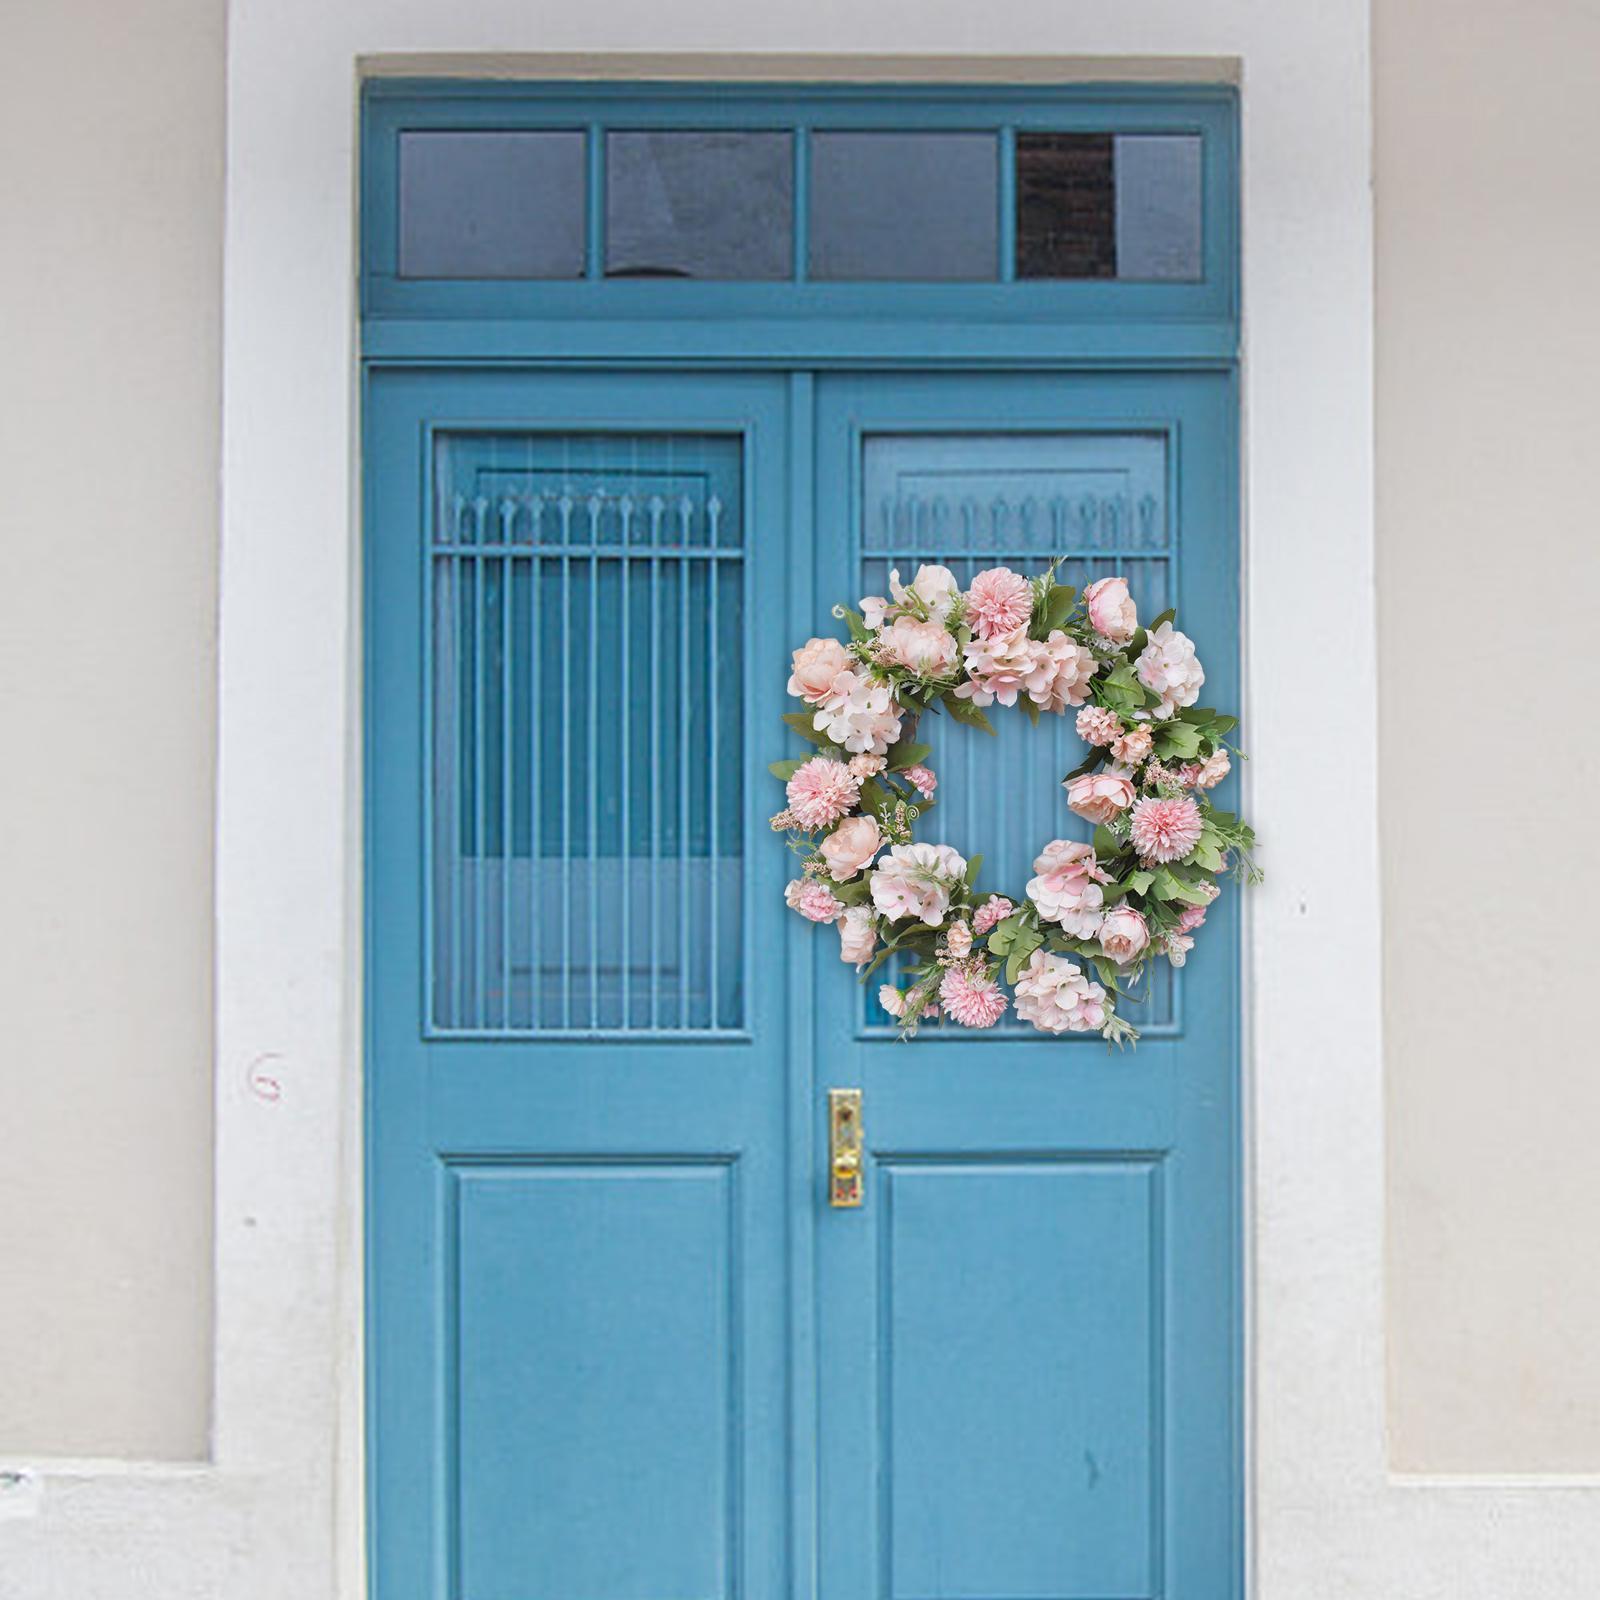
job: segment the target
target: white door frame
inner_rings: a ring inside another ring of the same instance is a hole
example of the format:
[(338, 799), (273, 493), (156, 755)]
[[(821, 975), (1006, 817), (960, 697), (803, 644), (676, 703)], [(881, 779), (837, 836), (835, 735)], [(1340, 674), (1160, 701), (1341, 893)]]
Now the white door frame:
[(354, 1600), (362, 1593), (361, 1326), (361, 801), (355, 256), (357, 88), (363, 70), (530, 76), (1076, 81), (1147, 76), (1242, 83), (1245, 506), (1248, 808), (1261, 831), (1268, 884), (1250, 897), (1247, 928), (1253, 1590), (1262, 1600), (1462, 1600), (1578, 1595), (1596, 1559), (1600, 1501), (1587, 1485), (1405, 1483), (1386, 1470), (1381, 1266), (1383, 1199), (1376, 792), (1368, 0), (1266, 5), (1256, 0), (1104, 0), (1095, 8), (1044, 0), (910, 7), (893, 0), (827, 0), (765, 9), (746, 0), (594, 0), (556, 8), (522, 0), (275, 0), (230, 8), (217, 942), (216, 1382), (213, 1459), (195, 1467), (46, 1463), (24, 1517), (7, 1524), (8, 1594), (22, 1600), (161, 1594), (165, 1600)]

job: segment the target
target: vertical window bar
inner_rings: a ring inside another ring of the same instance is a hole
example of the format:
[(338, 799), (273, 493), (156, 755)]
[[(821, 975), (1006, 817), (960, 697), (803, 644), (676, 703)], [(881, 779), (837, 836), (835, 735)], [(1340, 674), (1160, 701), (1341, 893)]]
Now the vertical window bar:
[(793, 129), (794, 180), (793, 185), (793, 276), (796, 282), (806, 282), (808, 274), (809, 230), (810, 128), (802, 123)]
[(690, 711), (690, 622), (691, 618), (690, 591), (694, 561), (689, 554), (692, 504), (686, 494), (678, 502), (681, 554), (679, 564), (679, 732), (677, 756), (679, 775), (678, 875), (677, 879), (679, 976), (679, 1029), (690, 1028), (690, 929), (687, 887), (690, 873), (691, 829), (690, 740), (693, 732)]
[(651, 545), (649, 603), (650, 609), (650, 829), (651, 869), (649, 875), (649, 949), (651, 974), (650, 1030), (659, 1030), (660, 994), (662, 985), (661, 942), (658, 926), (663, 812), (660, 772), (662, 697), (661, 693), (660, 616), (662, 605), (661, 564), (659, 549), (664, 503), (660, 495), (653, 495), (649, 504)]
[(720, 499), (713, 494), (706, 502), (706, 542), (712, 553), (707, 559), (709, 653), (708, 658), (708, 851), (710, 902), (708, 910), (709, 1006), (708, 1028), (720, 1027), (719, 972), (721, 957), (718, 922), (721, 868), (719, 829), (718, 752), (719, 707), (718, 702), (718, 613), (720, 601), (720, 569), (714, 553), (719, 545), (719, 529), (722, 507)]
[[(464, 912), (462, 885), (466, 854), (463, 848), (460, 798), (465, 724), (462, 716), (460, 675), (463, 619), (459, 596), (464, 573), (460, 554), (453, 552), (444, 563), (449, 595), (448, 626), (440, 654), (449, 656), (448, 701), (451, 711), (448, 749), (449, 773), (442, 786), (449, 799), (446, 821), (450, 888), (450, 941), (449, 1020), (452, 1027), (461, 1027), (463, 1014)], [(456, 495), (449, 540), (459, 548), (468, 512), (464, 495)]]
[(562, 694), (561, 699), (562, 738), (561, 757), (562, 791), (562, 921), (563, 927), (561, 979), (563, 1027), (570, 1028), (572, 1024), (572, 954), (573, 910), (571, 844), (571, 796), (572, 790), (571, 735), (572, 729), (570, 603), (572, 498), (565, 488), (558, 503), (561, 529), (560, 581)]
[(588, 702), (587, 749), (588, 782), (587, 786), (589, 901), (589, 1027), (600, 1028), (600, 954), (599, 931), (601, 904), (599, 884), (599, 816), (604, 777), (598, 745), (599, 658), (600, 644), (598, 593), (600, 579), (599, 548), (603, 492), (597, 487), (587, 499), (589, 530)]
[[(544, 563), (535, 552), (529, 562), (528, 697), (529, 751), (528, 805), (529, 819), (528, 893), (527, 898), (529, 983), (528, 1026), (533, 1029), (542, 1025), (542, 931), (539, 910), (543, 891), (542, 822), (542, 717), (540, 691), (541, 606)], [(542, 537), (543, 500), (536, 492), (529, 497), (530, 542), (536, 551)]]
[(634, 918), (631, 861), (631, 789), (630, 750), (632, 739), (632, 674), (630, 641), (632, 630), (632, 524), (635, 501), (625, 492), (618, 500), (621, 548), (620, 577), (621, 687), (620, 746), (621, 820), (619, 898), (622, 909), (620, 993), (621, 997), (621, 1026), (626, 1029), (633, 1026), (631, 979)]
[(499, 559), (500, 576), (501, 702), (500, 753), (501, 804), (499, 866), (501, 882), (499, 939), (501, 993), (499, 1011), (501, 1028), (512, 1026), (511, 1001), (513, 978), (512, 955), (512, 908), (511, 879), (513, 860), (513, 684), (512, 661), (514, 649), (513, 614), (513, 570), (509, 549), (513, 535), (515, 501), (507, 494), (501, 503), (502, 543), (506, 550)]
[(485, 888), (487, 853), (487, 812), (486, 715), (488, 702), (486, 647), (486, 562), (482, 548), (488, 536), (488, 499), (480, 495), (474, 503), (474, 552), (473, 709), (472, 728), (474, 775), (474, 839), (473, 868), (474, 988), (470, 1025), (481, 1028), (486, 1022), (485, 998), (488, 985), (487, 952), (487, 899)]
[(1006, 124), (999, 131), (999, 181), (997, 187), (999, 211), (998, 227), (999, 277), (1002, 282), (1014, 282), (1016, 273), (1016, 182), (1015, 127)]
[(589, 124), (586, 141), (586, 201), (585, 224), (586, 228), (585, 275), (589, 280), (603, 279), (605, 275), (604, 203), (605, 197), (604, 132), (600, 123)]

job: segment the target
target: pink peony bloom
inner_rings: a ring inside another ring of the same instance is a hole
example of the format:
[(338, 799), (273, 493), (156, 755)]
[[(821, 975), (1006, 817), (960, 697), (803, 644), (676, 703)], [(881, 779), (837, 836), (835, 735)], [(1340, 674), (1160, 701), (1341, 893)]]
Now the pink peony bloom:
[(1207, 907), (1199, 906), (1185, 906), (1179, 916), (1175, 930), (1180, 934), (1188, 934), (1205, 922)]
[(895, 845), (873, 871), (870, 878), (872, 899), (878, 911), (891, 923), (908, 917), (919, 920), (929, 927), (937, 927), (943, 922), (953, 892), (966, 873), (967, 861), (949, 846), (928, 844)]
[(923, 799), (931, 798), (937, 787), (937, 777), (927, 766), (920, 763), (904, 769), (903, 775), (917, 790)]
[(852, 811), (859, 799), (859, 783), (844, 763), (827, 757), (817, 756), (806, 761), (787, 782), (786, 793), (790, 810), (803, 828), (810, 830), (825, 827)]
[(961, 683), (954, 692), (958, 698), (971, 699), (975, 706), (986, 707), (998, 700), (1004, 706), (1014, 706), (1030, 675), (1038, 669), (1042, 646), (1028, 639), (1025, 629), (1021, 628), (1007, 634), (974, 638), (963, 647), (969, 681)]
[(957, 641), (941, 622), (921, 621), (909, 616), (900, 616), (880, 634), (879, 647), (883, 660), (903, 667), (919, 678), (934, 679), (948, 676), (955, 667), (958, 651)]
[(826, 700), (838, 675), (855, 665), (853, 659), (836, 638), (813, 638), (792, 654), (792, 673), (787, 686), (787, 693), (814, 705)]
[(973, 932), (980, 936), (986, 934), (1016, 910), (1013, 904), (1008, 898), (1001, 896), (990, 896), (988, 900), (978, 909), (973, 918)]
[(1089, 584), (1082, 593), (1091, 625), (1098, 634), (1116, 644), (1125, 644), (1133, 638), (1138, 626), (1136, 608), (1130, 596), (1127, 581), (1121, 577), (1107, 577)]
[(1167, 936), (1164, 942), (1164, 951), (1174, 969), (1184, 967), (1188, 954), (1194, 947), (1194, 938), (1178, 933), (1172, 933)]
[(964, 960), (970, 953), (973, 940), (972, 930), (966, 921), (957, 921), (947, 932), (945, 941), (947, 953), (956, 960)]
[(873, 680), (852, 669), (838, 675), (827, 698), (814, 716), (814, 728), (851, 752), (882, 754), (900, 737), (901, 718), (888, 685)]
[(1042, 709), (1059, 715), (1069, 706), (1081, 706), (1087, 698), (1090, 681), (1098, 667), (1093, 654), (1064, 632), (1055, 629), (1045, 641), (1034, 644), (1034, 668), (1026, 675), (1025, 683), (1030, 700)]
[(1131, 839), (1141, 859), (1158, 863), (1179, 862), (1191, 852), (1200, 839), (1203, 825), (1200, 811), (1193, 799), (1184, 796), (1173, 798), (1143, 798), (1134, 805), (1131, 817)]
[(853, 815), (845, 818), (820, 841), (819, 849), (834, 882), (843, 882), (853, 878), (873, 860), (885, 842), (876, 819), (868, 815)]
[(1108, 824), (1135, 801), (1135, 788), (1126, 775), (1113, 771), (1083, 774), (1065, 783), (1069, 808), (1075, 813), (1096, 824)]
[(866, 753), (853, 755), (848, 764), (849, 770), (853, 776), (863, 781), (884, 771), (887, 765), (886, 756)]
[(1192, 640), (1165, 621), (1149, 634), (1147, 645), (1138, 657), (1136, 665), (1139, 679), (1149, 689), (1160, 696), (1161, 704), (1153, 713), (1159, 721), (1169, 719), (1177, 709), (1194, 705), (1206, 676), (1197, 658)]
[(810, 879), (798, 879), (790, 881), (785, 890), (786, 905), (811, 921), (825, 924), (833, 922), (845, 908), (826, 885)]
[(1226, 748), (1219, 748), (1208, 758), (1198, 766), (1195, 782), (1195, 786), (1203, 790), (1209, 790), (1215, 787), (1225, 779), (1231, 770), (1231, 761)]
[(1148, 925), (1144, 917), (1134, 908), (1123, 905), (1115, 907), (1107, 913), (1099, 931), (1099, 940), (1103, 952), (1120, 966), (1126, 965), (1137, 958), (1150, 943), (1150, 935)]
[(1098, 930), (1102, 917), (1103, 893), (1101, 885), (1108, 881), (1091, 845), (1076, 841), (1056, 840), (1049, 843), (1033, 864), (1037, 875), (1028, 881), (1026, 892), (1035, 905), (1042, 921), (1058, 923), (1068, 934), (1091, 939)]
[(1138, 766), (1150, 756), (1153, 745), (1153, 734), (1148, 724), (1139, 724), (1114, 741), (1111, 747), (1111, 753), (1116, 761), (1132, 766)]
[(885, 984), (878, 989), (877, 1001), (881, 1009), (896, 1019), (903, 1017), (907, 1008), (906, 996), (895, 985)]
[(1123, 734), (1123, 725), (1115, 714), (1106, 708), (1098, 706), (1085, 706), (1078, 714), (1075, 725), (1078, 735), (1092, 746), (1103, 747), (1110, 745)]
[(960, 1025), (975, 1028), (988, 1028), (994, 1026), (1006, 1011), (1008, 1002), (987, 965), (982, 963), (974, 963), (948, 969), (940, 983), (939, 997), (947, 1014)]
[(864, 906), (855, 906), (844, 910), (837, 923), (840, 940), (840, 955), (842, 960), (859, 968), (871, 960), (876, 944), (876, 934), (870, 909)]
[(1041, 1031), (1052, 1033), (1096, 1031), (1103, 1027), (1107, 1018), (1106, 992), (1100, 985), (1087, 981), (1079, 964), (1062, 957), (1037, 949), (1016, 985), (1017, 1015)]
[(1003, 566), (983, 571), (975, 575), (966, 593), (965, 619), (976, 635), (987, 640), (1025, 630), (1031, 618), (1033, 602), (1031, 586), (1027, 579)]

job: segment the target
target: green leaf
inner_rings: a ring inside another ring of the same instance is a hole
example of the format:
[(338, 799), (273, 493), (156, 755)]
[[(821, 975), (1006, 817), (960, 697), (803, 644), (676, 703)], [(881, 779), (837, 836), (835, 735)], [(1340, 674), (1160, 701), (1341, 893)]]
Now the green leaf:
[(1147, 626), (1149, 631), (1153, 632), (1163, 624), (1174, 620), (1176, 613), (1175, 608), (1170, 608), (1157, 615)]
[(1151, 871), (1144, 869), (1137, 869), (1127, 878), (1127, 883), (1130, 890), (1141, 895), (1147, 894), (1152, 886), (1154, 875)]
[(953, 692), (943, 696), (943, 704), (954, 720), (980, 729), (992, 735), (996, 732), (982, 708), (976, 706), (969, 700), (957, 698)]
[(965, 881), (969, 894), (975, 894), (979, 873), (985, 858), (980, 854), (972, 857), (968, 862)]
[(784, 713), (782, 720), (803, 738), (815, 745), (824, 746), (830, 742), (825, 734), (814, 727), (814, 713), (804, 712)]
[(771, 774), (782, 781), (787, 782), (804, 762), (802, 758), (793, 758), (769, 763), (768, 769)]
[(1097, 825), (1094, 830), (1092, 840), (1097, 856), (1112, 857), (1121, 849), (1121, 844), (1105, 825)]
[(1179, 721), (1171, 721), (1159, 726), (1155, 736), (1154, 747), (1156, 754), (1163, 757), (1174, 756), (1186, 759), (1199, 755), (1201, 735), (1199, 729), (1190, 723)]
[(864, 874), (843, 884), (830, 882), (829, 886), (836, 897), (847, 905), (858, 905), (866, 903), (870, 895), (870, 881)]
[(895, 797), (873, 779), (867, 779), (862, 784), (860, 790), (860, 806), (863, 811), (876, 815), (884, 805), (893, 806)]
[(1045, 606), (1044, 628), (1047, 633), (1064, 627), (1073, 610), (1077, 597), (1076, 587), (1052, 585)]
[(1191, 854), (1189, 859), (1209, 872), (1216, 873), (1223, 870), (1223, 852), (1220, 841), (1216, 835), (1208, 830), (1204, 833)]
[(854, 641), (863, 641), (870, 636), (860, 613), (846, 606), (843, 610), (844, 618)]
[(920, 764), (931, 754), (932, 748), (930, 744), (898, 744), (892, 749), (889, 770), (894, 771), (902, 771), (912, 766)]
[(1155, 898), (1164, 901), (1176, 901), (1191, 905), (1209, 905), (1209, 896), (1195, 885), (1182, 880), (1165, 866), (1155, 870), (1151, 891)]
[(1139, 626), (1133, 635), (1124, 650), (1123, 654), (1131, 660), (1136, 660), (1145, 648), (1148, 636), (1145, 628)]
[(1019, 703), (1024, 711), (1028, 716), (1032, 725), (1037, 726), (1040, 718), (1040, 709), (1031, 698), (1025, 694), (1019, 698)]
[(1094, 748), (1079, 764), (1066, 774), (1063, 780), (1064, 784), (1099, 768), (1107, 758), (1107, 751), (1102, 748)]
[(1220, 738), (1232, 731), (1238, 726), (1238, 718), (1230, 715), (1226, 715), (1213, 718), (1208, 731), (1212, 738)]

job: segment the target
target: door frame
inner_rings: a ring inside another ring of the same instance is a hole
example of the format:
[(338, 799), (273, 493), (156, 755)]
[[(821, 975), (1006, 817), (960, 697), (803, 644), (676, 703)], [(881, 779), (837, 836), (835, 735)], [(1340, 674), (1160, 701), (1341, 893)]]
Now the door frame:
[[(1397, 1572), (1444, 1574), (1454, 1600), (1499, 1600), (1537, 1550), (1583, 1550), (1597, 1502), (1582, 1491), (1396, 1486), (1384, 1460), (1382, 1319), (1382, 1086), (1379, 1023), (1371, 378), (1370, 12), (1354, 0), (1317, 9), (1136, 0), (1088, 14), (1025, 3), (985, 13), (981, 56), (961, 13), (929, 13), (911, 29), (874, 0), (812, 14), (726, 10), (702, 0), (650, 16), (609, 0), (550, 16), (499, 0), (472, 7), (354, 0), (340, 7), (293, 3), (238, 12), (229, 25), (217, 842), (216, 1281), (213, 1450), (196, 1466), (47, 1463), (37, 1523), (13, 1553), (32, 1590), (124, 1588), (130, 1548), (171, 1600), (276, 1600), (289, 1582), (310, 1600), (363, 1593), (360, 1050), (359, 384), (354, 291), (356, 88), (363, 77), (400, 71), (557, 77), (1066, 82), (1138, 78), (1243, 83), (1243, 244), (1247, 347), (1242, 373), (1251, 809), (1270, 822), (1269, 883), (1246, 917), (1246, 1070), (1250, 1327), (1252, 1591), (1267, 1600), (1306, 1600), (1382, 1590)], [(1310, 669), (1297, 645), (1307, 631), (1348, 641), (1337, 677)], [(1330, 749), (1343, 762), (1337, 795), (1321, 788)], [(1520, 1536), (1485, 1544), (1482, 1527), (1515, 1523)], [(1321, 721), (1315, 744), (1300, 731), (1308, 705)], [(1325, 1014), (1341, 1025), (1307, 1032), (1302, 1019)]]

